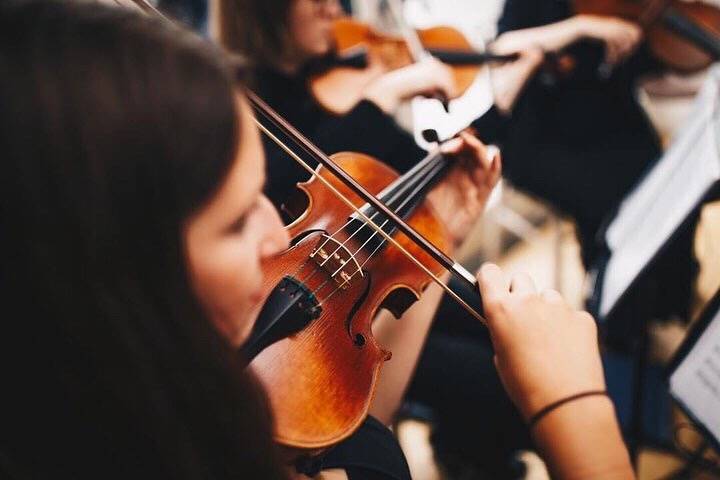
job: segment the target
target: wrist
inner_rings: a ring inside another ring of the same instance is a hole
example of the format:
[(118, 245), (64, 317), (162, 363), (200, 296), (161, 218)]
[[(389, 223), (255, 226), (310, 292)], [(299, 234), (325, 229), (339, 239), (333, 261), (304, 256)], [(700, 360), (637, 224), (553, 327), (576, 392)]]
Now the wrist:
[(385, 113), (389, 115), (393, 113), (397, 109), (398, 103), (398, 96), (395, 92), (395, 88), (392, 81), (390, 81), (385, 75), (368, 86), (365, 91), (364, 98), (370, 101), (376, 105)]
[(550, 411), (536, 422), (533, 426), (531, 433), (535, 435), (540, 435), (549, 430), (555, 430), (566, 425), (572, 425), (573, 427), (582, 423), (595, 423), (604, 422), (610, 420), (615, 421), (615, 412), (614, 405), (608, 395), (594, 395), (592, 396), (587, 396), (565, 403)]
[(369, 93), (369, 92), (365, 94), (364, 99), (369, 101), (375, 105), (384, 113), (389, 115), (393, 113), (395, 109), (392, 99), (387, 96), (380, 93)]
[(630, 479), (634, 478), (628, 454), (620, 433), (613, 403), (608, 397), (594, 396), (581, 399), (567, 404), (551, 412), (536, 425), (532, 432), (533, 437), (552, 473), (554, 478), (621, 479)]
[(570, 41), (567, 43), (572, 43), (585, 37), (588, 35), (589, 28), (588, 25), (588, 16), (584, 14), (579, 14), (567, 19), (568, 24), (568, 28), (570, 35)]
[(585, 399), (596, 397), (609, 399), (607, 391), (603, 389), (601, 390), (587, 390), (571, 395), (563, 397), (541, 408), (530, 417), (528, 421), (529, 428), (532, 430), (542, 419), (552, 414), (553, 412), (571, 404), (575, 402), (579, 402)]
[[(606, 386), (603, 380), (593, 379), (588, 378), (587, 381), (580, 382), (576, 381), (572, 382), (566, 381), (544, 384), (541, 388), (530, 390), (525, 390), (519, 397), (518, 407), (526, 422), (529, 422), (543, 410), (555, 405), (557, 405), (556, 409), (563, 408), (559, 404), (578, 395), (590, 392), (606, 392)], [(572, 400), (566, 403), (573, 403)]]

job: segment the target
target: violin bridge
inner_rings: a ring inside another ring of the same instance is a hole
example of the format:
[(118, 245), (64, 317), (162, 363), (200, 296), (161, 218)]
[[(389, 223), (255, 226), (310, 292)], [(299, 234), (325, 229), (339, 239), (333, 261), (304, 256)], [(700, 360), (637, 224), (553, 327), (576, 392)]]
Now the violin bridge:
[(317, 265), (331, 277), (337, 284), (339, 288), (345, 290), (352, 284), (355, 279), (364, 277), (363, 271), (354, 254), (349, 250), (345, 244), (332, 237), (324, 234), (318, 246), (311, 256)]

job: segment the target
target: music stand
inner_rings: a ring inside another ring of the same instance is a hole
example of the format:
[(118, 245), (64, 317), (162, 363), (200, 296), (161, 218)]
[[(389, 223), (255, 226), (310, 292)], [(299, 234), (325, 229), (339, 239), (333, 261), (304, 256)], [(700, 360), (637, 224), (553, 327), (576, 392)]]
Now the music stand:
[[(656, 298), (657, 284), (646, 275), (693, 219), (694, 215), (713, 192), (720, 179), (720, 66), (713, 66), (695, 101), (694, 107), (687, 123), (677, 135), (669, 149), (625, 198), (614, 217), (604, 230), (603, 235), (607, 253), (590, 271), (591, 293), (587, 306), (602, 325), (615, 315), (632, 290), (638, 288), (644, 289), (645, 298)], [(653, 309), (647, 304), (637, 306), (635, 319), (641, 327), (639, 342), (635, 352), (636, 362), (633, 390), (630, 449), (634, 459), (643, 437), (642, 408), (648, 339), (647, 324), (651, 319)]]

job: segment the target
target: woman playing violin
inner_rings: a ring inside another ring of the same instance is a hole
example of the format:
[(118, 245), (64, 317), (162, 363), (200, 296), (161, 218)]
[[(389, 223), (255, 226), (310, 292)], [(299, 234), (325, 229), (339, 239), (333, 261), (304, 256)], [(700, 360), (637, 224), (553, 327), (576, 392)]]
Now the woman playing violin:
[[(309, 78), (315, 67), (332, 56), (333, 43), (332, 24), (342, 13), (338, 0), (221, 0), (217, 2), (214, 22), (217, 37), (222, 45), (249, 58), (255, 69), (254, 84), (258, 94), (326, 152), (355, 151), (366, 153), (383, 161), (403, 172), (424, 156), (425, 152), (416, 145), (412, 137), (395, 123), (392, 116), (401, 102), (417, 95), (437, 93), (452, 97), (452, 75), (449, 68), (432, 58), (381, 75), (366, 87), (361, 101), (344, 116), (332, 115), (322, 108), (310, 93)], [(284, 158), (276, 160), (277, 154), (270, 151), (268, 194), (279, 206), (297, 182), (305, 179), (306, 173), (295, 167), (287, 167)], [(512, 78), (507, 78), (509, 97), (517, 96), (515, 84), (521, 85), (539, 61), (536, 55), (519, 63)], [(276, 169), (276, 163), (284, 166)]]
[[(202, 310), (218, 331), (236, 347), (245, 341), (254, 320), (245, 316), (260, 300), (258, 290), (262, 276), (258, 262), (288, 245), (276, 212), (261, 192), (265, 177), (259, 138), (244, 101), (219, 107), (234, 91), (227, 86), (227, 70), (212, 53), (203, 51), (195, 38), (186, 35), (173, 43), (172, 32), (126, 14), (79, 9), (76, 29), (70, 21), (57, 27), (72, 30), (75, 36), (67, 51), (50, 53), (43, 49), (27, 47), (40, 57), (29, 60), (38, 69), (10, 75), (18, 82), (4, 88), (6, 110), (18, 120), (13, 125), (55, 128), (61, 131), (10, 134), (3, 136), (7, 152), (16, 152), (18, 163), (37, 148), (47, 148), (47, 158), (39, 151), (35, 157), (56, 162), (61, 172), (77, 172), (78, 178), (57, 178), (54, 182), (67, 182), (56, 195), (68, 195), (68, 202), (46, 199), (41, 203), (69, 209), (51, 213), (52, 230), (67, 232), (32, 244), (47, 253), (34, 257), (38, 259), (57, 256), (58, 275), (63, 271), (62, 260), (74, 276), (66, 280), (52, 277), (53, 269), (37, 275), (29, 267), (45, 268), (29, 259), (26, 282), (35, 281), (35, 293), (53, 295), (51, 284), (72, 286), (58, 302), (75, 302), (99, 289), (101, 311), (75, 316), (73, 323), (91, 322), (95, 315), (109, 315), (118, 322), (138, 314), (140, 325), (153, 325), (145, 318), (160, 307), (159, 315)], [(456, 219), (476, 217), (499, 175), (499, 162), (488, 157), (482, 144), (468, 136), (444, 146), (446, 153), (458, 157), (457, 166), (432, 195), (437, 209), (450, 219), (449, 212), (457, 212), (453, 232), (460, 238), (469, 222)], [(36, 107), (24, 110), (24, 100), (31, 92), (15, 91), (32, 84), (36, 74), (50, 91), (58, 90), (57, 99), (70, 113), (52, 110), (54, 103), (45, 106), (38, 92)], [(4, 190), (9, 198), (24, 199), (56, 192), (45, 183), (17, 184), (14, 179)], [(378, 405), (395, 404), (404, 384), (386, 374), (387, 387), (378, 387)], [(25, 15), (47, 15), (47, 24), (78, 9), (37, 5)], [(64, 78), (81, 78), (86, 58), (93, 69), (91, 88), (75, 83), (77, 90), (64, 91)], [(16, 222), (30, 222), (34, 214), (19, 208), (4, 213), (8, 233)], [(441, 294), (433, 287), (425, 296), (431, 301), (416, 305), (407, 316), (431, 316), (432, 300)], [(106, 366), (102, 348), (107, 348), (107, 355), (116, 354), (111, 345), (98, 345), (87, 352), (79, 350), (78, 355), (95, 356), (98, 366)], [(41, 44), (48, 35), (61, 35), (55, 29), (41, 30), (46, 23), (38, 23), (39, 32), (27, 31), (26, 43), (35, 35)], [(6, 28), (4, 46), (15, 48), (11, 39), (22, 40), (16, 28)], [(204, 344), (187, 348), (219, 348), (201, 331), (196, 338)], [(387, 430), (376, 422), (363, 428), (372, 438)], [(405, 366), (414, 361), (397, 348), (395, 365)], [(26, 257), (17, 256), (4, 271), (19, 271)], [(254, 428), (250, 419), (239, 419), (249, 424), (236, 430), (267, 432), (266, 426)], [(110, 16), (106, 23), (90, 21), (94, 14)], [(95, 371), (77, 371), (80, 384)], [(23, 168), (54, 169), (44, 164), (29, 163)], [(200, 313), (186, 320), (192, 327), (202, 320)], [(191, 285), (177, 284), (186, 273), (193, 279)], [(51, 119), (63, 115), (63, 123), (44, 122), (44, 115)], [(56, 406), (59, 411), (75, 398), (71, 395)], [(103, 121), (93, 119), (94, 107), (103, 112)], [(22, 241), (18, 238), (6, 251), (15, 252)], [(412, 345), (421, 342), (410, 335), (402, 339)], [(197, 408), (212, 417), (215, 407)], [(86, 217), (80, 213), (89, 204), (94, 210)], [(134, 87), (152, 73), (147, 85)], [(138, 381), (155, 373), (137, 373)], [(159, 332), (158, 335), (179, 335), (183, 332)], [(47, 286), (40, 285), (36, 278), (47, 278)], [(37, 193), (16, 189), (38, 187)], [(135, 389), (129, 378), (127, 396)], [(156, 156), (168, 164), (163, 166), (153, 161)], [(155, 93), (154, 85), (164, 85), (161, 93)], [(29, 289), (16, 298), (27, 300)], [(71, 230), (77, 216), (79, 232)], [(186, 380), (200, 389), (204, 383)], [(143, 400), (129, 398), (128, 406)], [(192, 462), (194, 455), (178, 454)], [(24, 120), (32, 112), (40, 118)], [(130, 442), (137, 432), (126, 432)], [(208, 391), (220, 391), (220, 387), (208, 386)], [(201, 373), (189, 368), (187, 375)], [(96, 29), (105, 32), (98, 39)], [(187, 261), (187, 270), (178, 270)], [(47, 145), (39, 140), (48, 136)], [(149, 31), (158, 28), (156, 37)], [(172, 95), (187, 95), (184, 100)], [(191, 287), (193, 294), (182, 291)], [(98, 458), (109, 455), (100, 451)], [(130, 331), (128, 341), (135, 341)], [(144, 276), (141, 267), (149, 268)]]
[[(605, 246), (599, 235), (601, 227), (625, 195), (662, 153), (659, 138), (638, 100), (636, 89), (640, 78), (661, 71), (662, 65), (652, 57), (638, 24), (616, 17), (573, 13), (573, 2), (548, 0), (508, 0), (499, 23), (499, 35), (491, 48), (498, 53), (524, 48), (528, 45), (538, 45), (543, 51), (571, 58), (575, 65), (569, 75), (557, 74), (551, 82), (539, 74), (530, 84), (519, 102), (502, 139), (506, 176), (519, 186), (549, 201), (575, 219), (585, 267), (589, 267), (601, 261)], [(660, 266), (657, 275), (662, 277), (663, 299), (655, 314), (659, 318), (678, 317), (687, 318), (691, 285), (697, 266), (691, 254), (693, 229), (675, 244), (672, 265)]]
[[(325, 59), (332, 51), (332, 22), (342, 13), (336, 1), (290, 0), (257, 1), (253, 0), (221, 0), (216, 4), (215, 21), (217, 33), (222, 45), (249, 58), (256, 68), (254, 84), (257, 93), (327, 152), (354, 150), (372, 155), (402, 171), (408, 168), (426, 154), (417, 146), (411, 136), (396, 125), (391, 115), (401, 101), (411, 96), (436, 90), (449, 94), (450, 74), (448, 68), (432, 59), (393, 71), (380, 77), (367, 87), (364, 99), (343, 116), (330, 115), (311, 95), (308, 78), (315, 65)], [(442, 294), (437, 285), (431, 285), (416, 304), (398, 321), (385, 312), (374, 321), (373, 330), (380, 345), (393, 352), (393, 357), (383, 367), (371, 413), (383, 423), (392, 422), (402, 400)], [(483, 168), (490, 172), (479, 185), (467, 184), (468, 188), (452, 188), (452, 177), (429, 196), (442, 220), (451, 227), (450, 232), (457, 245), (463, 240), (468, 229), (478, 216), (490, 187), (497, 181), (498, 165), (488, 164)], [(515, 62), (498, 68), (493, 75), (496, 85), (496, 107), (474, 125), (481, 132), (494, 127), (501, 115), (510, 111), (525, 82), (542, 59), (537, 49), (529, 49)], [(296, 183), (306, 180), (307, 173), (289, 160), (276, 146), (268, 143), (268, 178), (266, 192), (276, 205), (283, 205)], [(497, 378), (493, 375), (495, 390), (502, 391)]]
[[(635, 97), (635, 83), (638, 76), (657, 67), (641, 49), (641, 29), (634, 24), (618, 18), (580, 15), (572, 16), (570, 2), (509, 0), (506, 4), (499, 25), (499, 35), (492, 47), (496, 51), (516, 50), (530, 44), (537, 45), (546, 52), (566, 53), (574, 58), (575, 68), (566, 78), (558, 78), (549, 86), (540, 75), (531, 83), (520, 102), (502, 143), (512, 165), (508, 167), (507, 174), (516, 184), (550, 201), (573, 216), (577, 223), (586, 265), (591, 264), (596, 255), (594, 238), (602, 221), (637, 180), (640, 175), (661, 153), (660, 144), (656, 133)], [(609, 78), (605, 78), (597, 71), (601, 64), (611, 69)]]

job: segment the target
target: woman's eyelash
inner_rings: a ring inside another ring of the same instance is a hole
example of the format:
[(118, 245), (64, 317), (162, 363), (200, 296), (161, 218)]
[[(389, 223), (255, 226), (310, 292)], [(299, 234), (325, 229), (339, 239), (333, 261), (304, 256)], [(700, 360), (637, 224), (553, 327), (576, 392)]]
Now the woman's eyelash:
[(240, 217), (231, 225), (229, 230), (232, 232), (237, 232), (241, 231), (244, 227), (246, 223), (248, 215), (245, 213)]
[(251, 213), (257, 208), (259, 204), (259, 200), (257, 200), (232, 224), (231, 229), (232, 231), (237, 232), (241, 231), (245, 227), (248, 218)]

